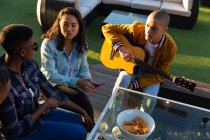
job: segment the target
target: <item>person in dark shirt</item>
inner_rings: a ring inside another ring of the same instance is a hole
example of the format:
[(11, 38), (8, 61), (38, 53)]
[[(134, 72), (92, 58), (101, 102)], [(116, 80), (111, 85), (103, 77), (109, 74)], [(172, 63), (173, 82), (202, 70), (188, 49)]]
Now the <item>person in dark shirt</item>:
[[(0, 59), (0, 65), (6, 66), (10, 74), (12, 86), (7, 96), (0, 106), (0, 117), (4, 135), (8, 138), (6, 139), (24, 140), (28, 139), (33, 140), (44, 140), (48, 139), (52, 140), (65, 139), (77, 140), (81, 140), (86, 138), (87, 131), (85, 127), (89, 130), (93, 127), (93, 123), (91, 119), (88, 115), (86, 111), (69, 100), (66, 96), (55, 89), (53, 87), (47, 80), (40, 70), (39, 67), (33, 58), (35, 51), (37, 51), (38, 47), (37, 43), (34, 41), (33, 32), (31, 28), (25, 25), (21, 24), (10, 24), (3, 28), (0, 34), (0, 44), (5, 49), (5, 53)], [(40, 105), (38, 102), (40, 95), (41, 91), (47, 98), (44, 103)]]
[(11, 89), (11, 80), (9, 74), (9, 73), (5, 67), (0, 67), (0, 104), (2, 104), (2, 101), (3, 103), (8, 94), (10, 89)]
[[(2, 67), (0, 67), (0, 106), (3, 101), (4, 101), (8, 94), (10, 89), (11, 89), (11, 82), (9, 74), (6, 68)], [(3, 140), (2, 136), (0, 134), (0, 140)]]

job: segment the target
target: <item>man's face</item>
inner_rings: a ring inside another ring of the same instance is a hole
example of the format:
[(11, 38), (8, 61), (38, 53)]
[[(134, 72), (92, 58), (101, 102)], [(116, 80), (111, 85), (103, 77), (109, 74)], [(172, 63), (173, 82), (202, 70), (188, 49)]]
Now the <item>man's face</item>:
[(20, 54), (24, 60), (31, 60), (33, 57), (35, 53), (36, 50), (37, 52), (38, 47), (36, 42), (34, 41), (34, 37), (31, 37), (28, 41), (22, 42), (21, 41), (19, 48), (20, 48), (20, 52), (19, 56)]
[(156, 44), (161, 40), (162, 36), (167, 29), (167, 27), (163, 22), (159, 21), (159, 22), (154, 20), (154, 18), (150, 16), (147, 19), (145, 26), (145, 39), (151, 43), (154, 44)]

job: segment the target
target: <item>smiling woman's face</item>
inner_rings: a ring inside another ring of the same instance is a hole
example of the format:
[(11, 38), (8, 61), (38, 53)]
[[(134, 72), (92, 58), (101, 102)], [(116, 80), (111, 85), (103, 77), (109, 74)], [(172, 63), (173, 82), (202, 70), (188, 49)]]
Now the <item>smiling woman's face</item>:
[(10, 80), (2, 87), (4, 88), (0, 89), (0, 103), (1, 105), (2, 101), (3, 103), (6, 98), (11, 88), (11, 80)]
[(68, 14), (62, 16), (60, 21), (59, 24), (61, 32), (61, 33), (64, 37), (67, 40), (71, 40), (76, 36), (77, 36), (79, 29), (79, 23), (76, 17), (72, 15), (66, 15)]

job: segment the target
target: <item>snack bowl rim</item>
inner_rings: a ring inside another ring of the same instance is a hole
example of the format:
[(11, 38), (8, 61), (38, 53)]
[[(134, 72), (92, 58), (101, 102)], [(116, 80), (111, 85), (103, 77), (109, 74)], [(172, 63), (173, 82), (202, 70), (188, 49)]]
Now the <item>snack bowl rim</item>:
[[(154, 119), (147, 113), (140, 110), (134, 109), (127, 109), (129, 110), (125, 110), (119, 113), (117, 117), (117, 124), (121, 132), (126, 138), (139, 139), (144, 139), (150, 136), (153, 131), (154, 131), (155, 125)], [(126, 121), (130, 121), (135, 118), (137, 117), (141, 117), (140, 118), (147, 122), (148, 126), (149, 132), (146, 134), (139, 135), (130, 133), (123, 129), (122, 126), (123, 122)], [(121, 119), (123, 118), (124, 120)], [(125, 117), (126, 116), (128, 117)]]

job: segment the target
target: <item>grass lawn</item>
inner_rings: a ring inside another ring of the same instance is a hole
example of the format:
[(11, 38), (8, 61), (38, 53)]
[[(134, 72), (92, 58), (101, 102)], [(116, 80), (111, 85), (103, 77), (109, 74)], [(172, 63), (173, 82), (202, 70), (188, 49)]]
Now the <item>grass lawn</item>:
[[(169, 32), (176, 42), (178, 47), (178, 51), (175, 59), (173, 65), (172, 63), (171, 72), (175, 75), (184, 76), (194, 80), (198, 80), (204, 82), (210, 83), (210, 26), (209, 28), (210, 22), (210, 8), (200, 6), (200, 10), (198, 20), (196, 24), (192, 30), (186, 30), (174, 28), (169, 28)], [(1, 0), (0, 3), (1, 6), (0, 11), (0, 29), (2, 29), (5, 25), (13, 23), (22, 23), (27, 25), (31, 27), (34, 31), (35, 37), (39, 44), (41, 43), (40, 36), (43, 34), (37, 20), (36, 15), (36, 0)], [(100, 37), (101, 35), (101, 24), (104, 18), (105, 17), (99, 16), (92, 22), (92, 24), (87, 27), (87, 35), (89, 42), (89, 52), (88, 54), (89, 58), (88, 60), (90, 64), (95, 64), (100, 63), (100, 58), (99, 60), (101, 46), (104, 40)], [(39, 51), (35, 54), (35, 58), (40, 65), (40, 55)], [(0, 53), (1, 55), (3, 52), (1, 48)]]

